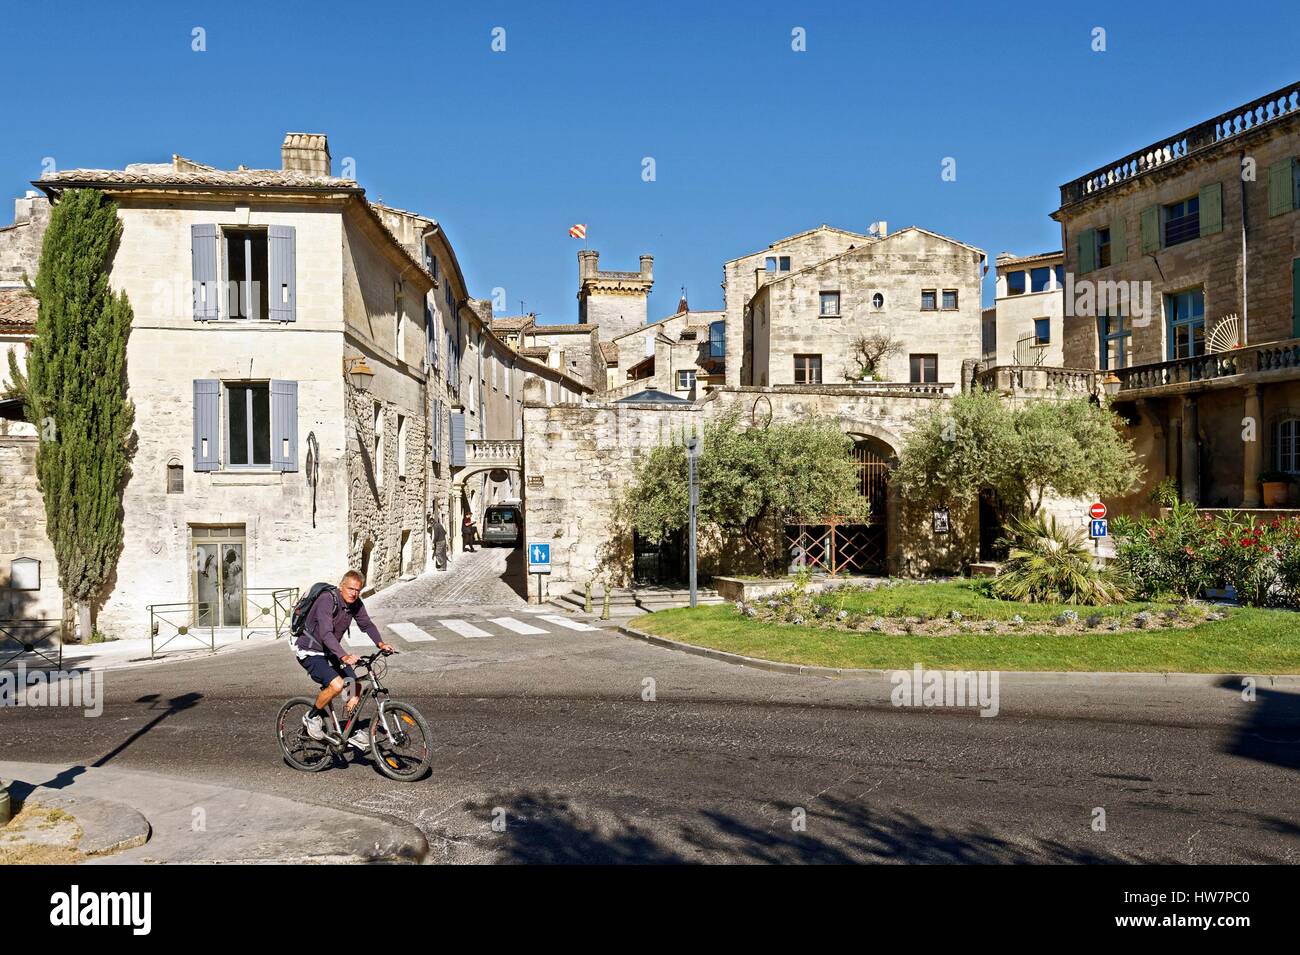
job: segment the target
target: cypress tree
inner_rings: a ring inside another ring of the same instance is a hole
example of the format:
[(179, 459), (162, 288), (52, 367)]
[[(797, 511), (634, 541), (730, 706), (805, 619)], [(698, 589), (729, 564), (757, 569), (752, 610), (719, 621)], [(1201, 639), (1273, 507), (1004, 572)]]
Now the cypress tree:
[(44, 240), (34, 289), (39, 305), (35, 337), (27, 364), (26, 412), (38, 429), (37, 473), (47, 517), (47, 529), (58, 563), (59, 580), (66, 598), (75, 601), (82, 640), (90, 637), (93, 611), (120, 553), (123, 539), (122, 494), (127, 479), (134, 410), (127, 398), (126, 349), (133, 313), (124, 292), (115, 295), (109, 285), (109, 272), (121, 229), (116, 203), (97, 189), (68, 190), (54, 206)]

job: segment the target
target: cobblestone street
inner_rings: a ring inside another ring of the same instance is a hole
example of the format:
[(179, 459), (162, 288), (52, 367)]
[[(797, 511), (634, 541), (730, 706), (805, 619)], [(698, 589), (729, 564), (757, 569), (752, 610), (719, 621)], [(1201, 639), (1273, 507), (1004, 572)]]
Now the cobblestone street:
[(366, 600), (367, 606), (375, 610), (387, 610), (454, 605), (487, 605), (508, 607), (527, 603), (524, 594), (525, 579), (522, 550), (517, 548), (491, 548), (479, 547), (475, 551), (456, 555), (445, 572), (430, 571), (410, 581), (396, 583)]

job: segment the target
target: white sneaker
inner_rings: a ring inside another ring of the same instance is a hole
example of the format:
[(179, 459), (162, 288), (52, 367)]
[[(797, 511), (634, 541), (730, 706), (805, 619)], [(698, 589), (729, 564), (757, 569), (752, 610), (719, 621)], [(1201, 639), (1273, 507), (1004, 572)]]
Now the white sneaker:
[(349, 744), (355, 746), (360, 750), (367, 750), (370, 746), (370, 737), (368, 731), (364, 729), (359, 729), (349, 739)]
[(309, 736), (313, 739), (318, 741), (326, 739), (323, 718), (317, 714), (313, 716), (304, 716), (303, 723), (307, 730)]

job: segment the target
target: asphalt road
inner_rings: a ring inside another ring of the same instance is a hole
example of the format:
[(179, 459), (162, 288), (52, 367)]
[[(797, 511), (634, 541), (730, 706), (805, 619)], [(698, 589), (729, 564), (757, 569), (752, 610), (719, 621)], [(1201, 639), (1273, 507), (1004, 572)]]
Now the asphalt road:
[[(414, 821), (429, 838), (434, 862), (502, 861), (1281, 862), (1300, 860), (1300, 695), (1261, 687), (1254, 702), (1244, 702), (1238, 688), (1160, 684), (1108, 686), (1003, 678), (998, 716), (984, 719), (971, 709), (895, 708), (886, 679), (827, 679), (766, 673), (649, 646), (606, 631), (571, 631), (512, 605), (379, 609), (376, 619), (407, 622), (435, 640), (405, 642), (386, 679), (396, 696), (417, 704), (438, 740), (432, 777), (412, 785), (389, 782), (362, 758), (316, 775), (297, 773), (280, 761), (272, 720), (282, 699), (308, 691), (305, 677), (283, 645), (107, 673), (102, 717), (59, 708), (0, 710), (0, 758), (95, 763), (233, 785), (316, 803), (389, 814)], [(505, 618), (538, 626), (545, 634), (519, 634), (491, 621)], [(1105, 832), (1092, 829), (1097, 808), (1105, 811)], [(464, 623), (489, 635), (463, 637)]]

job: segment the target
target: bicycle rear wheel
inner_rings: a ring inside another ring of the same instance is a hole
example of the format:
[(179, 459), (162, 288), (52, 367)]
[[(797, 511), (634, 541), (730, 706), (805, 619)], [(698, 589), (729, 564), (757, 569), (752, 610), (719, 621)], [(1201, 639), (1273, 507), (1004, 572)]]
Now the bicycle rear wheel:
[(388, 777), (397, 781), (412, 781), (423, 775), (431, 761), (431, 737), (426, 721), (412, 705), (391, 700), (383, 706), (382, 719), (377, 718), (371, 729), (371, 755), (378, 768)]
[(298, 697), (289, 700), (281, 707), (277, 720), (277, 736), (283, 757), (295, 769), (308, 772), (318, 772), (332, 763), (333, 750), (326, 740), (315, 740), (309, 734), (303, 720), (313, 709), (315, 701), (313, 697)]

